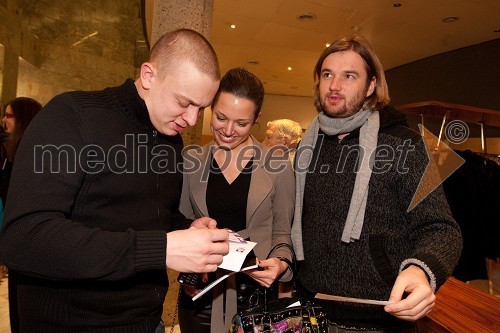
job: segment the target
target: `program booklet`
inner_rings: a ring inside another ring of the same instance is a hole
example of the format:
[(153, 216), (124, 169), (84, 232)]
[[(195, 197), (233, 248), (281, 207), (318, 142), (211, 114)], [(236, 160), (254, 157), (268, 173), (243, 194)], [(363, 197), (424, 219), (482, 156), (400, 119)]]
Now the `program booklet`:
[(247, 241), (235, 232), (229, 230), (229, 237), (228, 241), (229, 245), (229, 253), (223, 257), (223, 262), (218, 267), (225, 270), (232, 271), (217, 279), (208, 285), (192, 298), (193, 302), (197, 299), (202, 296), (216, 285), (230, 276), (239, 272), (258, 268), (256, 262), (256, 258), (252, 251), (256, 244), (255, 242)]
[(231, 271), (236, 272), (240, 271), (249, 253), (251, 253), (256, 244), (255, 242), (247, 241), (241, 237), (238, 233), (229, 230), (229, 237), (228, 241), (229, 245), (229, 250), (228, 254), (223, 257), (223, 262), (217, 267)]

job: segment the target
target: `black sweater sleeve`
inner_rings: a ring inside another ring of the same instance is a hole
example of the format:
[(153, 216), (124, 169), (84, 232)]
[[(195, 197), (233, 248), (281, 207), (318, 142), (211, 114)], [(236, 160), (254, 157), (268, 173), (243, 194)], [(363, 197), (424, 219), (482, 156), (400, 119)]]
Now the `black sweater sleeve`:
[(17, 153), (8, 196), (9, 200), (5, 210), (4, 227), (0, 237), (0, 255), (9, 267), (26, 275), (56, 280), (94, 279), (99, 280), (119, 280), (148, 269), (165, 269), (166, 236), (163, 230), (135, 230), (129, 220), (134, 207), (117, 207), (115, 216), (102, 216), (97, 213), (101, 208), (86, 194), (91, 182), (99, 184), (99, 176), (85, 171), (82, 162), (88, 167), (89, 160), (82, 160), (80, 154), (84, 150), (86, 130), (91, 126), (95, 126), (94, 131), (103, 131), (116, 125), (116, 121), (110, 113), (102, 115), (102, 124), (90, 124), (82, 119), (82, 112), (70, 94), (63, 94), (51, 101), (33, 121), (23, 139)]

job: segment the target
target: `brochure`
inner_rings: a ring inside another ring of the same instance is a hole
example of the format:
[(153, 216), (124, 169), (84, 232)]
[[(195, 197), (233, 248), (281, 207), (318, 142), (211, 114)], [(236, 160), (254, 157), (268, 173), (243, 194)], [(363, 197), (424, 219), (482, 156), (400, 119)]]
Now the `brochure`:
[(252, 250), (256, 244), (255, 242), (247, 241), (241, 237), (238, 233), (229, 230), (229, 237), (228, 241), (229, 245), (229, 253), (223, 257), (223, 262), (217, 267), (235, 272), (240, 271), (243, 264), (247, 256)]
[[(233, 231), (229, 230), (229, 237), (228, 241), (229, 245), (229, 253), (223, 257), (223, 262), (218, 267), (221, 269), (229, 270), (230, 272), (220, 277), (208, 285), (191, 299), (194, 301), (197, 300), (216, 285), (230, 276), (240, 272), (258, 268), (252, 250), (257, 243), (244, 240), (240, 235)], [(253, 254), (246, 260), (249, 253)], [(245, 267), (242, 267), (245, 263)]]
[[(191, 299), (194, 301), (199, 298), (219, 283), (224, 280), (230, 276), (235, 274), (238, 273), (238, 272), (231, 272), (227, 274), (222, 276), (208, 285)], [(253, 266), (248, 266), (241, 269), (239, 272), (258, 268), (258, 265), (251, 265)]]

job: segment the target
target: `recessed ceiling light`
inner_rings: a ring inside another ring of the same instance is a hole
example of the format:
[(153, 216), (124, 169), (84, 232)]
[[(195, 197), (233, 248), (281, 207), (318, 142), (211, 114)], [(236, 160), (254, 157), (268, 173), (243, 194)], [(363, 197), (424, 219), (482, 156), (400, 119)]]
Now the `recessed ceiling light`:
[(402, 4), (398, 2), (397, 2), (393, 4), (394, 5), (392, 6), (397, 8), (402, 6)]
[(325, 46), (328, 48), (331, 44), (330, 43), (326, 43)]
[(287, 68), (289, 72), (290, 71), (292, 70), (292, 67), (289, 67)]
[(447, 17), (442, 20), (442, 22), (447, 23), (452, 23), (458, 21), (459, 18), (455, 16), (449, 16), (451, 17)]
[(235, 29), (236, 27), (236, 25), (232, 24), (230, 26), (231, 29)]
[(296, 16), (297, 20), (304, 22), (306, 22), (311, 21), (316, 19), (316, 14), (309, 12), (306, 12), (299, 14)]

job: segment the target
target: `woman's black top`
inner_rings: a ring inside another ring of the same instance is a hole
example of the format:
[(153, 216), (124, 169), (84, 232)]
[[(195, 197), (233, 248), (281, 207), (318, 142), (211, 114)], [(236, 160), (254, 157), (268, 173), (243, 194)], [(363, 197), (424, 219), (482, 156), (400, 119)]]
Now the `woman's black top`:
[(227, 228), (236, 231), (242, 230), (246, 228), (246, 218), (247, 202), (250, 185), (253, 159), (250, 159), (246, 166), (233, 182), (229, 184), (223, 174), (215, 158), (211, 158), (210, 173), (208, 180), (206, 195), (206, 200), (209, 216), (217, 221), (217, 228)]

